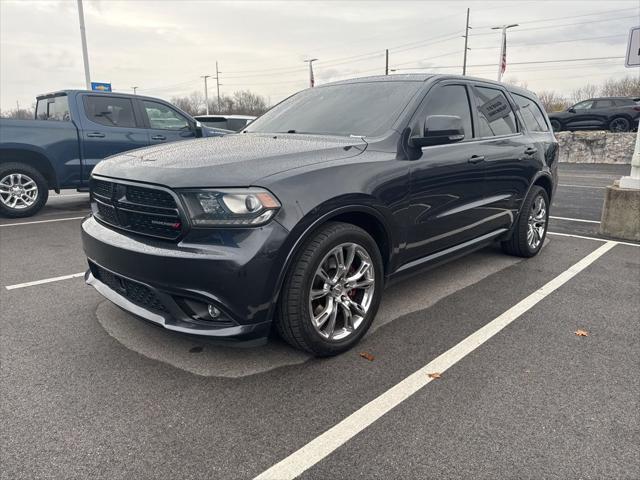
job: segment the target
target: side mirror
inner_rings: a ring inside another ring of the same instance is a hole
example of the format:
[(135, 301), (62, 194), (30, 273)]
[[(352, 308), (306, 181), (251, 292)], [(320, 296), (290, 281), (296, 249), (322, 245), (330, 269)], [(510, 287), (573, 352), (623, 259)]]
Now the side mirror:
[(576, 112), (575, 108), (571, 107), (567, 109), (567, 112), (572, 113), (576, 113)]
[(202, 125), (199, 120), (195, 120), (195, 122), (193, 126), (193, 130), (196, 138), (200, 138), (203, 137), (203, 130)]
[(461, 141), (465, 138), (462, 120), (459, 116), (441, 115), (432, 115), (427, 117), (424, 126), (422, 137), (414, 137), (409, 140), (412, 146), (418, 147), (447, 144)]

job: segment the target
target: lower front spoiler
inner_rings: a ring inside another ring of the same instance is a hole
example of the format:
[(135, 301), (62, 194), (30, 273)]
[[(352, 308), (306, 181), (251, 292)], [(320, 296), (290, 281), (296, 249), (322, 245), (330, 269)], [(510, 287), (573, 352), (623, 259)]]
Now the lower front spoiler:
[(226, 344), (238, 346), (258, 346), (266, 343), (271, 327), (270, 321), (255, 324), (243, 325), (235, 325), (227, 327), (217, 327), (208, 328), (200, 324), (193, 324), (187, 321), (177, 319), (168, 313), (154, 312), (134, 303), (97, 279), (89, 268), (85, 274), (85, 282), (94, 288), (104, 297), (125, 311), (169, 330), (185, 334), (222, 340)]

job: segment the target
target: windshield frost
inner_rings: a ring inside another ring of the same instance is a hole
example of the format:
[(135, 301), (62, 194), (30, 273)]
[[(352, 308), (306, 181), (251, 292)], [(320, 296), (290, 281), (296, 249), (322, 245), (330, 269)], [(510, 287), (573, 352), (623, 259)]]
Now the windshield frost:
[(389, 81), (385, 82), (354, 83), (312, 88), (302, 91), (281, 103), (256, 120), (244, 130), (247, 132), (324, 134), (346, 136), (378, 136), (389, 130), (410, 99), (421, 86), (420, 82)]

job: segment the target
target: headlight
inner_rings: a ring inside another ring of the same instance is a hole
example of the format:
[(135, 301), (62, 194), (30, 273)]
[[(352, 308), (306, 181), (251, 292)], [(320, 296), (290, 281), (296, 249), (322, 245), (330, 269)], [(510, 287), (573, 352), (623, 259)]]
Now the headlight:
[(186, 204), (193, 225), (197, 227), (216, 226), (254, 226), (261, 225), (269, 221), (276, 213), (281, 206), (278, 200), (269, 192), (263, 189), (254, 188), (250, 189), (215, 189), (184, 191), (181, 194)]

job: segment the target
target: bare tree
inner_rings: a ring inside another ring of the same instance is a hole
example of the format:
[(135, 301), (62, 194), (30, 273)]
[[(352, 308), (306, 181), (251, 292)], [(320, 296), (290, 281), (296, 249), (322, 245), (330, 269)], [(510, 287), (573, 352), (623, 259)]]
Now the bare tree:
[(236, 114), (253, 115), (259, 115), (263, 113), (267, 110), (267, 106), (265, 98), (257, 94), (255, 94), (247, 90), (236, 91), (233, 96), (234, 104), (234, 109)]
[(547, 112), (552, 112), (565, 110), (569, 106), (569, 102), (555, 91), (539, 91), (537, 95), (544, 108)]
[(33, 108), (16, 108), (11, 110), (1, 111), (0, 114), (0, 118), (5, 118), (23, 120), (33, 120), (35, 117), (35, 112)]
[[(267, 103), (264, 97), (247, 90), (235, 92), (232, 96), (221, 94), (219, 106), (216, 99), (209, 102), (209, 111), (214, 114), (232, 114), (259, 115), (265, 112), (268, 108)], [(192, 115), (204, 114), (206, 108), (203, 93), (196, 91), (187, 96), (177, 96), (170, 98), (172, 103), (186, 112)]]
[(596, 85), (588, 84), (580, 88), (574, 90), (571, 95), (571, 100), (575, 103), (592, 98), (597, 96), (600, 89)]
[(619, 96), (640, 97), (640, 76), (634, 76), (616, 80), (610, 79), (603, 83), (600, 89), (600, 95), (605, 96)]

